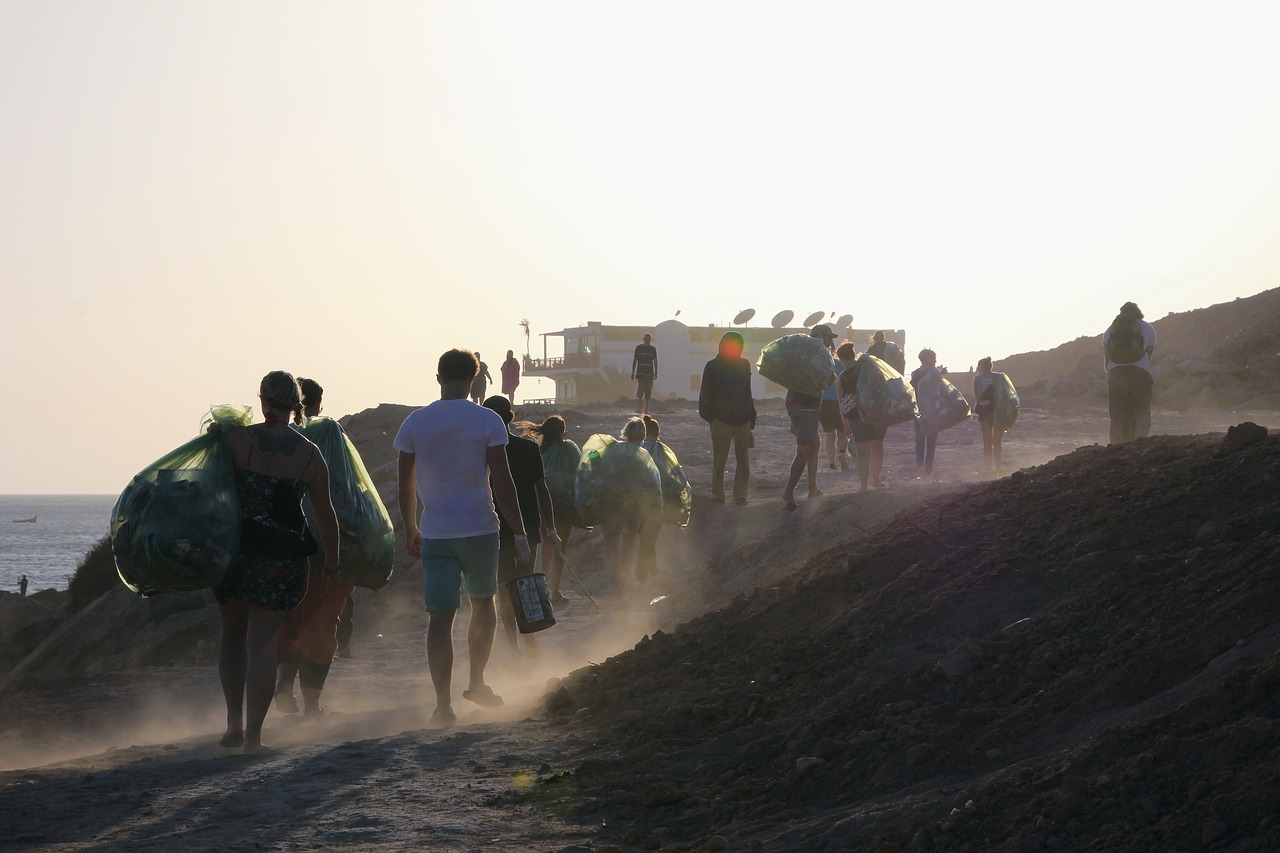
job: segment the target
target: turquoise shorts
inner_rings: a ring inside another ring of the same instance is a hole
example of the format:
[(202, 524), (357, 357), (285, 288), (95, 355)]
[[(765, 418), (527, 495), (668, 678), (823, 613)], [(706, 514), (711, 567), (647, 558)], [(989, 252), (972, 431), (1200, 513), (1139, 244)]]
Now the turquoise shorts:
[(422, 539), (422, 555), (425, 610), (429, 612), (456, 610), (460, 607), (460, 588), (472, 599), (491, 598), (497, 591), (499, 533), (451, 539)]

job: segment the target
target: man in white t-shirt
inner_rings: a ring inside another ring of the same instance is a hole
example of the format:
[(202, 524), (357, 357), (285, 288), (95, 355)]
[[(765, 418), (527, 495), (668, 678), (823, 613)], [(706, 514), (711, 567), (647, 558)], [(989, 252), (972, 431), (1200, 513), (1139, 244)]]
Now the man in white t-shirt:
[(1156, 332), (1153, 326), (1143, 319), (1143, 314), (1134, 302), (1126, 302), (1103, 336), (1104, 361), (1108, 380), (1108, 395), (1110, 422), (1110, 443), (1115, 444), (1150, 435), (1153, 380), (1151, 369), (1151, 356), (1156, 344)]
[[(507, 429), (499, 415), (469, 401), (468, 396), (479, 366), (475, 355), (466, 349), (453, 349), (440, 356), (437, 375), (441, 399), (408, 415), (392, 444), (399, 452), (399, 501), (409, 555), (423, 559), (425, 608), (429, 615), (427, 638), (428, 664), (438, 703), (432, 720), (446, 724), (455, 718), (451, 703), (451, 676), (454, 658), (453, 623), (460, 604), (460, 586), (469, 597), (472, 614), (468, 632), (470, 681), (463, 697), (486, 707), (502, 705), (502, 700), (483, 679), (495, 636), (499, 525), (494, 503), (512, 523), (517, 557), (523, 564), (529, 562), (530, 550), (506, 456)], [(420, 525), (416, 513), (419, 499), (423, 506)]]

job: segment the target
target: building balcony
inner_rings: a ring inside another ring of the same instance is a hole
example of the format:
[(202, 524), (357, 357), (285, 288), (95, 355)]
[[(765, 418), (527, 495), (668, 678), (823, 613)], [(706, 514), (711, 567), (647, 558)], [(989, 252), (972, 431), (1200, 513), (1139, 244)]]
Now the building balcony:
[(561, 371), (600, 368), (600, 359), (598, 353), (581, 353), (557, 357), (541, 358), (523, 357), (523, 373), (531, 375), (550, 375)]

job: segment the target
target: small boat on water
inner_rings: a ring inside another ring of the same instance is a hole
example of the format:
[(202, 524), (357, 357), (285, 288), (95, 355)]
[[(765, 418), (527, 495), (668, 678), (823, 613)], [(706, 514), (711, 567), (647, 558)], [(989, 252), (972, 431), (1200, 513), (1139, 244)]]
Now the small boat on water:
[(36, 523), (38, 516), (33, 516), (29, 518), (17, 519), (12, 519), (12, 523)]

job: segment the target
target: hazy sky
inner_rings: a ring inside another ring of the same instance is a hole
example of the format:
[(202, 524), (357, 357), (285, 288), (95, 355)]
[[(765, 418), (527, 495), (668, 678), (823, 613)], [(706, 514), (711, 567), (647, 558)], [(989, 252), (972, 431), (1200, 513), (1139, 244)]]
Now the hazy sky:
[(0, 0), (0, 400), (0, 492), (118, 492), (137, 470), (194, 434), (210, 403), (254, 403), (261, 374), (278, 367), (320, 379), (331, 415), (435, 398), (434, 359), (452, 345), (477, 347), (495, 369), (507, 349), (523, 350), (522, 317), (539, 333), (592, 320), (625, 324), (726, 322), (739, 310), (853, 313), (856, 326), (906, 328), (910, 351), (929, 344), (954, 368), (1099, 332), (1124, 300), (1137, 300), (1150, 319), (1275, 287), (1280, 258), (1280, 3), (682, 2), (78, 2)]

